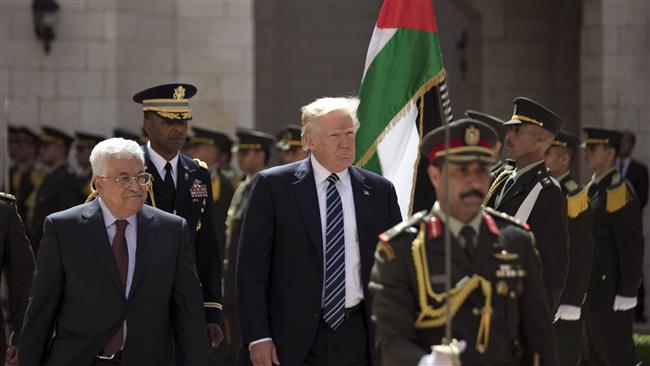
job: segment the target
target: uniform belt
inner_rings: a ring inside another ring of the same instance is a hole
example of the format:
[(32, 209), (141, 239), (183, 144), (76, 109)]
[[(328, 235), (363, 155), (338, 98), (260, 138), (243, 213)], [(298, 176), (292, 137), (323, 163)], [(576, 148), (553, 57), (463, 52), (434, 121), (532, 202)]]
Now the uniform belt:
[(117, 361), (121, 360), (122, 352), (122, 350), (119, 350), (112, 355), (97, 354), (96, 358), (109, 361)]

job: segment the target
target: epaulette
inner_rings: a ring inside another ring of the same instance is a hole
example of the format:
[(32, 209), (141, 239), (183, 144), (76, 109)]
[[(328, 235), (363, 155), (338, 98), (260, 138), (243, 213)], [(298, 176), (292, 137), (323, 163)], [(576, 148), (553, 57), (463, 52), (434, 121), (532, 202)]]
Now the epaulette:
[(574, 180), (572, 179), (568, 179), (564, 184), (564, 186), (566, 190), (570, 194), (577, 190), (579, 188), (579, 184)]
[(609, 214), (617, 211), (622, 208), (630, 201), (631, 197), (630, 193), (627, 187), (626, 180), (621, 178), (620, 174), (618, 172), (614, 172), (611, 183), (607, 190), (606, 210)]
[(390, 229), (379, 235), (380, 242), (389, 243), (390, 241), (401, 233), (410, 228), (418, 222), (427, 214), (427, 210), (425, 210), (418, 212)]
[[(587, 187), (583, 187), (582, 189), (577, 191), (577, 193), (575, 189), (567, 195), (567, 212), (569, 218), (576, 218), (582, 213), (589, 209), (589, 202), (588, 191)], [(572, 180), (568, 182), (573, 182), (577, 187), (577, 183)]]
[(553, 180), (546, 170), (540, 170), (536, 173), (540, 176), (540, 182), (542, 186), (542, 188), (546, 188), (550, 186), (553, 186), (554, 184)]
[(202, 168), (206, 170), (208, 170), (208, 164), (203, 161), (199, 159), (195, 158), (193, 160)]
[(0, 193), (0, 199), (1, 199), (8, 202), (13, 204), (16, 200), (15, 196), (12, 195), (7, 193), (1, 192)]
[(526, 230), (530, 230), (530, 228), (528, 224), (527, 223), (523, 223), (518, 219), (514, 217), (503, 212), (501, 212), (489, 207), (483, 207), (484, 212), (485, 212), (496, 218), (515, 224), (520, 227), (524, 228)]

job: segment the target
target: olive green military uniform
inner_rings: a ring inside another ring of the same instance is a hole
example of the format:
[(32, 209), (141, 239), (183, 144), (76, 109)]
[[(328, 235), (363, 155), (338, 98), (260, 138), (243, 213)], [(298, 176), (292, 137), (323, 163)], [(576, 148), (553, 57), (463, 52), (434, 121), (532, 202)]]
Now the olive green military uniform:
[[(21, 219), (17, 212), (15, 197), (11, 195), (0, 192), (0, 249), (3, 259), (0, 265), (0, 272), (5, 269), (9, 283), (8, 286), (9, 314), (14, 332), (10, 341), (11, 346), (17, 344), (22, 327), (23, 317), (27, 304), (34, 266), (34, 256)], [(5, 354), (6, 348), (4, 316), (0, 320), (0, 356)]]
[[(462, 365), (517, 365), (528, 364), (557, 365), (557, 356), (546, 294), (541, 275), (541, 263), (537, 253), (533, 234), (509, 216), (487, 208), (480, 215), (480, 227), (473, 255), (468, 255), (462, 240), (452, 235), (451, 293), (453, 337), (467, 342), (467, 348), (461, 355)], [(431, 346), (441, 344), (445, 331), (444, 225), (438, 213), (425, 215), (422, 211), (380, 236), (370, 286), (373, 297), (373, 317), (377, 326), (377, 341), (382, 365), (416, 366), (421, 358), (431, 352)]]
[(225, 258), (226, 234), (226, 221), (229, 208), (234, 194), (234, 190), (231, 183), (220, 171), (218, 165), (214, 165), (209, 168), (213, 195), (215, 226), (217, 233), (217, 238), (220, 245), (221, 258)]
[(235, 191), (229, 208), (226, 223), (226, 243), (224, 261), (224, 274), (223, 279), (225, 315), (224, 328), (225, 336), (221, 348), (226, 360), (233, 363), (237, 356), (240, 340), (239, 325), (237, 308), (236, 283), (236, 276), (237, 244), (239, 239), (250, 192), (253, 177), (248, 177), (241, 182)]

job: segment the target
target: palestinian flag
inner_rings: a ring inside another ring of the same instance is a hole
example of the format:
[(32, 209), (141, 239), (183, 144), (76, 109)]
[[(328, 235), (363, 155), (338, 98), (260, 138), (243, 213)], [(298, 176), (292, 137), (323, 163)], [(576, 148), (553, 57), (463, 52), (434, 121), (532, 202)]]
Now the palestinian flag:
[(444, 88), (445, 71), (443, 67), (437, 24), (432, 2), (428, 0), (384, 0), (369, 46), (359, 97), (361, 101), (358, 112), (361, 125), (357, 133), (356, 148), (356, 165), (380, 174), (393, 182), (397, 191), (398, 199), (404, 217), (412, 213), (415, 208), (430, 208), (433, 202), (431, 197), (427, 198), (428, 202), (418, 205), (415, 199), (417, 182), (428, 184), (429, 196), (433, 192), (427, 177), (418, 177), (418, 170), (426, 170), (426, 164), (421, 164), (419, 156), (419, 145), (424, 134), (440, 125), (443, 117), (451, 120), (451, 112)]

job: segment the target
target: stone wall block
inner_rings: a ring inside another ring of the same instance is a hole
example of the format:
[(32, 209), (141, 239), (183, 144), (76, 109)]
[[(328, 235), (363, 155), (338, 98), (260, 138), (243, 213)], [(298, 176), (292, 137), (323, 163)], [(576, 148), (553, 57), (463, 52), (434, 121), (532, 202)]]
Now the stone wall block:
[(55, 31), (57, 36), (57, 40), (98, 40), (102, 38), (103, 32), (103, 27), (102, 23), (103, 17), (101, 13), (97, 12), (66, 11), (66, 10), (63, 6), (60, 11), (60, 17), (58, 25)]
[(46, 55), (43, 52), (43, 66), (45, 69), (64, 70), (77, 70), (85, 68), (86, 62), (85, 43), (80, 41), (55, 41), (52, 45), (52, 49), (50, 54)]
[(223, 1), (205, 1), (183, 0), (176, 0), (176, 10), (179, 17), (192, 18), (199, 18), (203, 17), (208, 18), (223, 17), (225, 13), (225, 7), (227, 2)]
[(57, 74), (57, 95), (69, 97), (94, 97), (102, 96), (104, 89), (102, 72), (98, 71), (64, 71)]
[(11, 97), (24, 97), (31, 98), (39, 96), (54, 96), (56, 92), (55, 87), (55, 75), (53, 72), (39, 71), (19, 71), (17, 70), (10, 73)]
[(26, 124), (33, 125), (37, 125), (38, 121), (38, 105), (36, 99), (13, 99), (9, 98), (7, 106), (8, 119), (8, 123), (22, 126)]
[(44, 99), (40, 101), (39, 107), (40, 111), (39, 112), (40, 124), (43, 125), (53, 126), (60, 129), (70, 131), (79, 128), (80, 118), (80, 104), (78, 100), (74, 99)]

